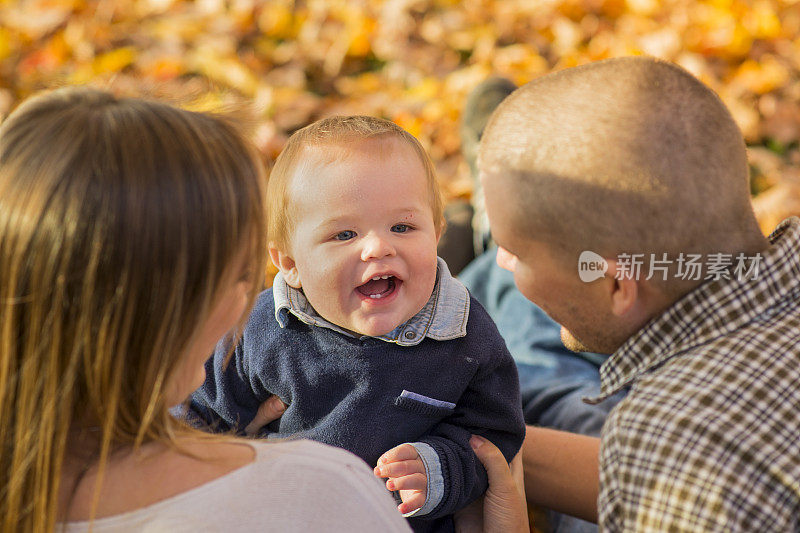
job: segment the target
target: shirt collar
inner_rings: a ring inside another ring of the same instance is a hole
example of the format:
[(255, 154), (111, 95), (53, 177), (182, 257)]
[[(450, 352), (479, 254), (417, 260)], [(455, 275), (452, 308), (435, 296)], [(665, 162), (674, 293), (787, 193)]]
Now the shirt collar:
[[(419, 343), (426, 337), (436, 340), (450, 340), (465, 336), (470, 304), (469, 294), (465, 286), (451, 275), (445, 261), (437, 257), (437, 276), (433, 292), (424, 307), (413, 317), (390, 332), (374, 338), (404, 346), (411, 346)], [(293, 315), (306, 324), (328, 328), (353, 338), (353, 334), (321, 317), (309, 303), (302, 290), (293, 288), (287, 284), (279, 272), (273, 283), (273, 294), (275, 306), (275, 318), (282, 329), (286, 327), (290, 319), (289, 314)]]
[(673, 357), (714, 339), (727, 335), (778, 305), (783, 300), (791, 301), (800, 298), (800, 219), (793, 217), (781, 223), (769, 237), (771, 246), (761, 253), (761, 259), (756, 279), (749, 278), (711, 281), (699, 286), (652, 320), (623, 344), (600, 368), (601, 396), (584, 399), (591, 403), (598, 403), (626, 386), (643, 373)]

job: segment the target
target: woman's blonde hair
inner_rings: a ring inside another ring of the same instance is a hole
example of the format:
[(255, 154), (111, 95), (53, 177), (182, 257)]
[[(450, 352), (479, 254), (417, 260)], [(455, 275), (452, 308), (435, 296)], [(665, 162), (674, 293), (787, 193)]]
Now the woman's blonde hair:
[(51, 531), (57, 519), (57, 495), (70, 431), (95, 426), (98, 436), (93, 457), (102, 472), (110, 451), (116, 448), (156, 440), (171, 442), (185, 427), (168, 414), (167, 386), (180, 360), (219, 295), (221, 283), (235, 257), (247, 249), (256, 287), (260, 287), (265, 257), (264, 171), (256, 151), (228, 117), (186, 111), (158, 102), (114, 96), (106, 91), (68, 87), (31, 98), (14, 111), (0, 128), (0, 436), (0, 523), (5, 531)]
[(289, 238), (294, 228), (289, 190), (291, 181), (297, 170), (299, 164), (304, 161), (304, 150), (321, 146), (342, 148), (333, 152), (334, 157), (346, 157), (348, 153), (348, 146), (363, 140), (384, 138), (397, 139), (411, 147), (420, 159), (426, 175), (429, 197), (436, 230), (441, 231), (444, 225), (443, 204), (434, 166), (425, 149), (415, 137), (391, 121), (376, 117), (355, 115), (353, 116), (334, 116), (319, 120), (295, 132), (289, 139), (285, 147), (277, 159), (270, 173), (267, 194), (269, 204), (268, 215), (269, 241), (282, 250), (287, 251), (289, 244)]

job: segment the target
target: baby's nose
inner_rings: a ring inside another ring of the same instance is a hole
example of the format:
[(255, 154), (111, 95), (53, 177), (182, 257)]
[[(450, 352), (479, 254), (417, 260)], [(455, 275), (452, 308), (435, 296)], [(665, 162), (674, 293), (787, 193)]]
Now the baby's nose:
[(378, 235), (369, 235), (364, 240), (364, 244), (362, 250), (361, 259), (364, 261), (395, 255), (395, 251), (394, 248), (388, 240)]

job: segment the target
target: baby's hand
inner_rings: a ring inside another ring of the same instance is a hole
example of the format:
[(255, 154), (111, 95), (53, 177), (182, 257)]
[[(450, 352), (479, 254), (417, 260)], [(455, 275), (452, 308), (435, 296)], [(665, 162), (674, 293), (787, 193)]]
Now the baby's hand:
[(273, 395), (261, 404), (254, 419), (249, 423), (245, 429), (246, 436), (255, 437), (263, 427), (280, 417), (286, 409), (287, 405), (283, 403), (277, 395)]
[(390, 491), (399, 490), (400, 497), (403, 503), (398, 506), (398, 510), (403, 514), (408, 513), (420, 508), (425, 502), (427, 495), (427, 478), (423, 461), (414, 447), (409, 444), (402, 444), (386, 452), (379, 458), (378, 463), (374, 470), (375, 475), (382, 478), (388, 478), (385, 485)]

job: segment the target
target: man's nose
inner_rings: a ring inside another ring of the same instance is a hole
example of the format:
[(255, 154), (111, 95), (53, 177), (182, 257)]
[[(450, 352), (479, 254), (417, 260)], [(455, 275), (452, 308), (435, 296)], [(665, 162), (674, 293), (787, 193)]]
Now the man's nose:
[(498, 247), (497, 252), (496, 261), (498, 265), (502, 268), (512, 272), (516, 271), (515, 270), (517, 257), (502, 247)]
[(381, 258), (395, 255), (395, 250), (387, 238), (374, 234), (370, 234), (364, 238), (364, 243), (361, 256), (362, 261)]

